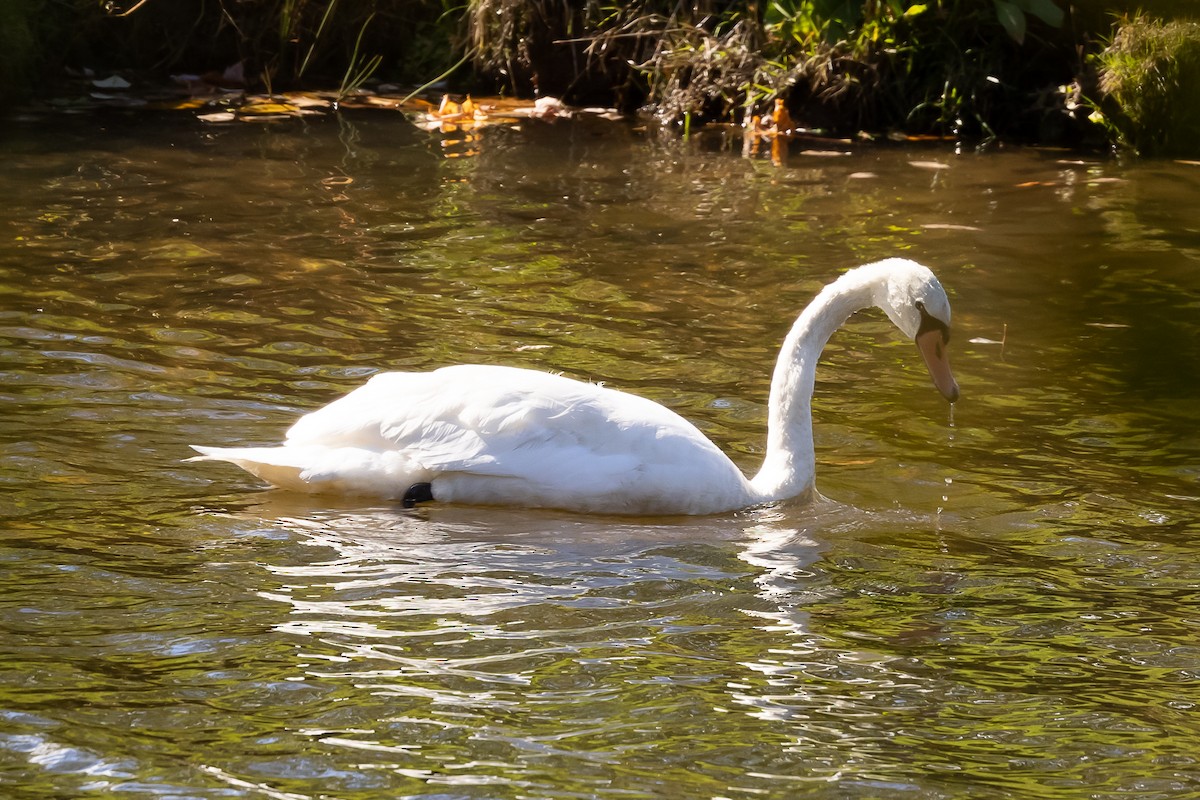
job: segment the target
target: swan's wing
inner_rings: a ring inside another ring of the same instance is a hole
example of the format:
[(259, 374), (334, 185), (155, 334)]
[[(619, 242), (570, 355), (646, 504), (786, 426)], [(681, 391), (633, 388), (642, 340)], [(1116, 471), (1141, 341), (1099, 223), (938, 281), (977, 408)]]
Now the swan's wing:
[(285, 447), (321, 446), (401, 451), (431, 469), (486, 467), (494, 464), (505, 449), (514, 450), (546, 433), (549, 421), (563, 414), (565, 407), (574, 400), (570, 395), (572, 381), (525, 370), (478, 366), (445, 368), (427, 373), (385, 373), (374, 376), (368, 383), (324, 407), (299, 419), (287, 433)]

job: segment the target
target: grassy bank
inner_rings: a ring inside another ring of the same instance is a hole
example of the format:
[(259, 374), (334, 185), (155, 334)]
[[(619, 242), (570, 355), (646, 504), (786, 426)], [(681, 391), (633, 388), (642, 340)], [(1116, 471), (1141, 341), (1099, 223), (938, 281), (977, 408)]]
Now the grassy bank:
[(1146, 154), (1200, 154), (1200, 22), (1190, 21), (1161, 22), (1144, 16), (1124, 20), (1113, 40), (1098, 57), (1100, 94), (1108, 99), (1108, 114), (1100, 119), (1109, 127), (1113, 138), (1122, 145)]
[(69, 68), (157, 75), (217, 72), (239, 62), (247, 85), (268, 89), (351, 86), (371, 78), (417, 85), (450, 71), (456, 89), (553, 96), (575, 103), (601, 103), (649, 110), (665, 125), (734, 121), (768, 113), (777, 99), (784, 102), (797, 126), (844, 134), (902, 132), (980, 141), (996, 137), (1061, 144), (1121, 144), (1147, 153), (1196, 154), (1200, 140), (1188, 115), (1200, 85), (1200, 24), (1180, 17), (1179, 3), (1043, 0), (696, 0), (689, 4), (660, 0), (569, 2), (565, 0), (161, 0), (9, 0), (0, 6), (0, 85), (8, 98), (39, 95)]

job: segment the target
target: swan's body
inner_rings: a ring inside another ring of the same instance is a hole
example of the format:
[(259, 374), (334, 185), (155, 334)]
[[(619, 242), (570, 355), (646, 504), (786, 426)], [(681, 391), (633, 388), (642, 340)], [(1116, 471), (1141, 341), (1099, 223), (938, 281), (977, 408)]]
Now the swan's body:
[(944, 354), (950, 319), (949, 302), (930, 270), (906, 259), (891, 259), (854, 269), (826, 287), (796, 320), (781, 349), (771, 384), (766, 458), (758, 474), (750, 479), (690, 422), (651, 400), (597, 385), (527, 369), (474, 365), (452, 366), (425, 373), (382, 373), (345, 396), (295, 422), (282, 446), (259, 448), (195, 447), (203, 459), (229, 461), (281, 488), (312, 493), (359, 494), (399, 500), (415, 485), (428, 484), (427, 494), (437, 501), (558, 508), (589, 512), (640, 514), (712, 514), (805, 495), (813, 489), (814, 461), (810, 406), (818, 357), (829, 337), (854, 311), (874, 304), (884, 309), (900, 330), (917, 340), (938, 389), (953, 402), (959, 395)]

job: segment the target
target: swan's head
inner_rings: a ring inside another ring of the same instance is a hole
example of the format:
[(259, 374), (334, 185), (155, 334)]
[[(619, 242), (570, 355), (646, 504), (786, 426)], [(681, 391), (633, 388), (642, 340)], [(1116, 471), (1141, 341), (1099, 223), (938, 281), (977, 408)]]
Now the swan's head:
[(874, 299), (898, 328), (916, 342), (936, 387), (947, 400), (954, 402), (959, 398), (959, 389), (950, 369), (946, 350), (950, 337), (951, 309), (945, 291), (932, 271), (920, 264), (907, 259), (893, 258), (873, 264), (870, 268), (880, 270)]

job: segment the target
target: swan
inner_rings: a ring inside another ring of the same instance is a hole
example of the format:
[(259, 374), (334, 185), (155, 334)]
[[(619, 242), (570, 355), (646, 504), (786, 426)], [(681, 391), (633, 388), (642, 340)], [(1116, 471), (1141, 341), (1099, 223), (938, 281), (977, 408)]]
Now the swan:
[(506, 366), (456, 365), (421, 373), (395, 372), (377, 374), (361, 387), (298, 420), (287, 432), (284, 444), (274, 447), (192, 447), (201, 454), (188, 460), (228, 461), (280, 488), (302, 492), (359, 495), (402, 501), (406, 507), (426, 501), (544, 507), (591, 513), (698, 515), (720, 513), (812, 494), (815, 482), (811, 406), (817, 360), (830, 336), (854, 311), (878, 305), (906, 336), (915, 340), (938, 391), (953, 404), (960, 393), (947, 359), (951, 312), (947, 295), (932, 271), (912, 260), (893, 258), (851, 269), (823, 288), (793, 324), (778, 355), (769, 394), (766, 452), (760, 471), (751, 479), (692, 424), (669, 409), (643, 397), (554, 374)]

